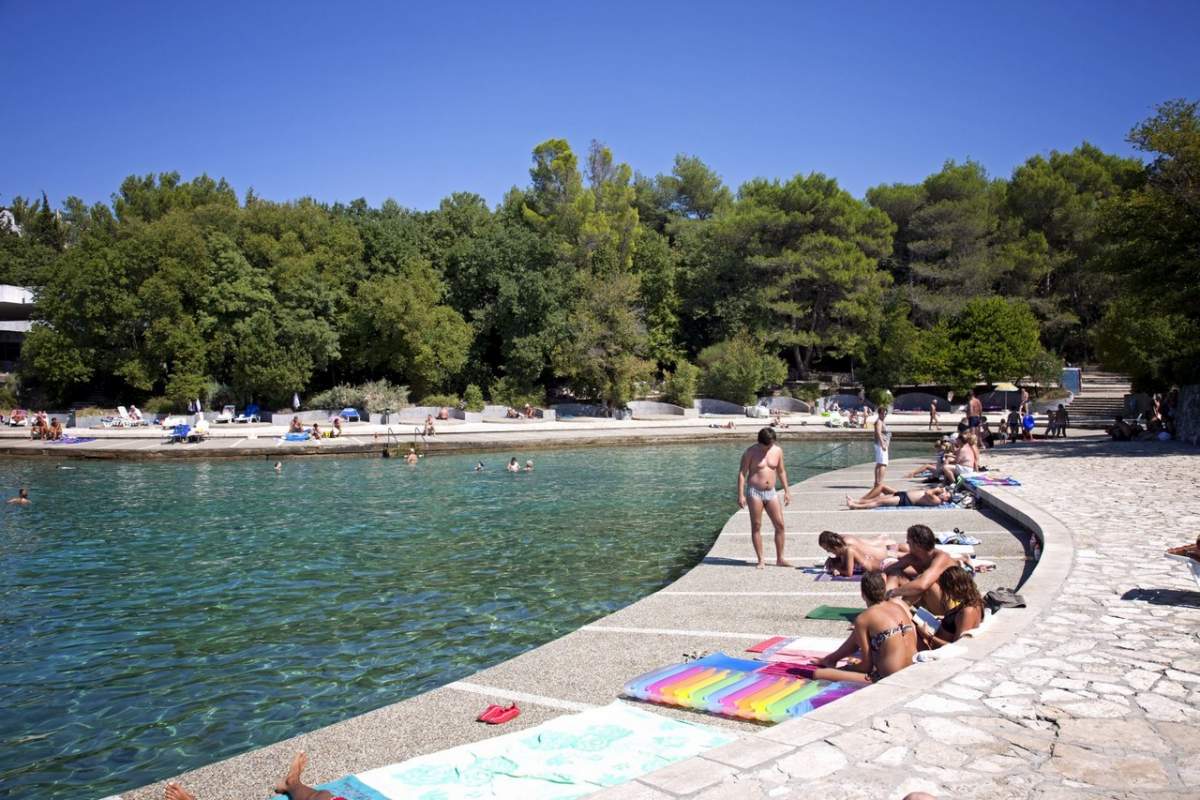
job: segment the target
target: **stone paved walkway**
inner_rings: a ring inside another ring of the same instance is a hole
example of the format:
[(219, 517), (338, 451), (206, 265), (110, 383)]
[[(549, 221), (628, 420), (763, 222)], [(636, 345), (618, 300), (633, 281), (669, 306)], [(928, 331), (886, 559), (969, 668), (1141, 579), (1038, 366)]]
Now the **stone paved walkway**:
[(1025, 485), (1006, 491), (1056, 517), (1074, 536), (1075, 561), (1059, 598), (1015, 639), (958, 672), (932, 692), (919, 693), (906, 703), (848, 726), (808, 725), (804, 736), (775, 742), (768, 733), (689, 761), (679, 775), (656, 773), (610, 794), (651, 800), (689, 795), (707, 800), (771, 798), (898, 798), (919, 789), (943, 798), (983, 799), (1200, 798), (1200, 593), (1182, 565), (1161, 557), (1166, 547), (1194, 540), (1200, 531), (1199, 452), (1194, 448), (1091, 441), (1014, 448), (991, 456), (992, 465), (1016, 475)]

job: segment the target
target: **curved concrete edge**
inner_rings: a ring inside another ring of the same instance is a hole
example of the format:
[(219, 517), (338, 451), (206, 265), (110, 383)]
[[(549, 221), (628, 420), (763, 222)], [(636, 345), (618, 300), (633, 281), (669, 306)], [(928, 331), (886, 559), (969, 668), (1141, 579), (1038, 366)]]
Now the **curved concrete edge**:
[(1049, 512), (1021, 497), (1019, 487), (980, 487), (978, 494), (988, 506), (1029, 530), (1041, 544), (1042, 555), (1030, 576), (1019, 589), (1027, 605), (1023, 609), (1008, 609), (992, 618), (984, 633), (964, 643), (965, 652), (953, 658), (917, 663), (883, 680), (804, 715), (639, 778), (633, 782), (588, 796), (593, 800), (623, 798), (652, 800), (694, 792), (720, 782), (739, 769), (749, 769), (787, 754), (794, 749), (842, 733), (871, 718), (896, 713), (910, 701), (933, 690), (973, 664), (985, 659), (1031, 625), (1049, 608), (1072, 569), (1075, 551), (1071, 530)]

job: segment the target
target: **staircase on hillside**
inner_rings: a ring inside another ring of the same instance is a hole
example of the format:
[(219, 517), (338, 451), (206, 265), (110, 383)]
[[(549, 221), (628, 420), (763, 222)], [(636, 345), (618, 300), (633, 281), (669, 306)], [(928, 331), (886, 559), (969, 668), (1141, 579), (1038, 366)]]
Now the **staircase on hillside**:
[(1124, 397), (1132, 391), (1128, 376), (1085, 367), (1082, 371), (1082, 384), (1081, 391), (1068, 406), (1071, 426), (1088, 428), (1110, 425), (1117, 415), (1127, 415)]

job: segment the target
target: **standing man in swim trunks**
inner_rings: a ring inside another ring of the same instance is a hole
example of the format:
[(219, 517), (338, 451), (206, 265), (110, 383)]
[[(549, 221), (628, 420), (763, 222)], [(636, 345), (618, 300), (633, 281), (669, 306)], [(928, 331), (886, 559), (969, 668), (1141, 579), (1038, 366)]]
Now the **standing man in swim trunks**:
[(973, 390), (969, 393), (968, 410), (968, 426), (971, 431), (976, 433), (977, 436), (981, 435), (980, 429), (982, 425), (982, 404)]
[[(792, 566), (784, 558), (785, 530), (782, 506), (790, 504), (791, 498), (782, 450), (776, 443), (776, 434), (769, 426), (759, 430), (756, 444), (746, 450), (740, 462), (737, 487), (739, 508), (748, 508), (751, 522), (751, 536), (757, 559), (757, 568), (762, 569), (765, 565), (761, 532), (764, 509), (773, 524), (777, 566)], [(777, 479), (783, 482), (783, 502), (781, 505), (776, 488)]]
[(877, 417), (874, 427), (875, 462), (873, 490), (867, 496), (872, 497), (879, 493), (883, 484), (889, 459), (890, 434), (885, 423), (889, 408), (881, 405), (878, 409)]

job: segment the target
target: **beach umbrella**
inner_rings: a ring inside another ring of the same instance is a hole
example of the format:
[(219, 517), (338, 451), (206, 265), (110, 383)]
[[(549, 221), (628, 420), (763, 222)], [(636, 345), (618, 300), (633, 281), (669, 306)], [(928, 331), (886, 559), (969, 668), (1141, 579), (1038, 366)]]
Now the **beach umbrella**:
[(1019, 388), (1010, 382), (1001, 382), (994, 386), (993, 391), (998, 392), (1005, 392), (1005, 410), (1007, 410), (1007, 394), (1011, 392), (1020, 392)]

